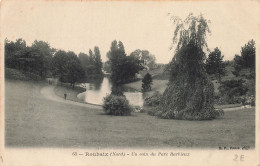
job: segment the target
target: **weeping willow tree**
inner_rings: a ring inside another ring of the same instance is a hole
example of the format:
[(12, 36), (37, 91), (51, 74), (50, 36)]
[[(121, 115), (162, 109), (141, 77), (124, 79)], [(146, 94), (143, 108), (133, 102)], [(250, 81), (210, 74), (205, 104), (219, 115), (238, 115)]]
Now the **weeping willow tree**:
[(212, 83), (209, 79), (205, 71), (204, 66), (205, 55), (204, 50), (208, 49), (206, 41), (206, 37), (210, 30), (208, 26), (209, 21), (205, 19), (202, 15), (196, 16), (191, 14), (184, 20), (174, 17), (173, 20), (176, 25), (173, 37), (173, 42), (176, 46), (175, 54), (170, 64), (170, 78), (168, 86), (163, 94), (162, 99), (159, 106), (160, 110), (157, 114), (160, 118), (191, 120), (204, 120), (213, 119), (220, 114), (214, 109), (214, 87)]

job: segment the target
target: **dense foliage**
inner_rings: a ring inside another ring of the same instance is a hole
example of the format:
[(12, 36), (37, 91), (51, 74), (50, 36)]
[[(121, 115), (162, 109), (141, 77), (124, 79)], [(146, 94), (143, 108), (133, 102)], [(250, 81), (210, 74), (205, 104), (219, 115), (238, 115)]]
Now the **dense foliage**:
[(84, 71), (76, 54), (73, 52), (57, 51), (59, 52), (56, 52), (53, 58), (52, 65), (52, 70), (53, 76), (59, 79), (59, 81), (63, 82), (67, 82), (71, 84), (73, 87), (73, 89), (76, 82), (77, 82), (84, 77)]
[(142, 80), (142, 90), (143, 92), (150, 91), (151, 90), (152, 80), (152, 76), (148, 73), (147, 73)]
[(205, 72), (204, 67), (205, 54), (202, 49), (207, 48), (206, 37), (207, 33), (209, 32), (208, 21), (201, 15), (197, 17), (191, 14), (183, 21), (175, 17), (173, 19), (177, 25), (174, 32), (173, 43), (177, 43), (176, 52), (170, 64), (170, 80), (168, 86), (163, 94), (160, 104), (157, 111), (158, 111), (156, 115), (162, 118), (176, 119), (193, 120), (203, 120), (212, 119), (216, 118), (219, 114), (214, 107), (214, 88), (212, 83)]
[[(60, 79), (58, 81), (70, 83), (74, 88), (74, 84), (84, 77), (84, 71), (80, 63), (79, 59), (75, 53), (70, 51), (66, 52), (61, 50), (57, 51), (55, 49), (51, 48), (49, 44), (43, 41), (34, 41), (31, 46), (27, 46), (25, 40), (19, 39), (14, 42), (6, 40), (5, 43), (5, 66), (7, 71), (6, 74), (7, 77), (10, 77), (24, 80), (24, 74), (28, 78), (35, 80), (44, 79), (48, 77), (54, 77)], [(97, 53), (97, 55), (99, 50), (95, 49)], [(96, 66), (100, 66), (100, 64), (96, 64)], [(14, 68), (16, 70), (10, 70)], [(20, 73), (20, 75), (17, 74)]]
[(49, 46), (49, 44), (45, 42), (41, 41), (34, 41), (31, 47), (27, 46), (25, 41), (21, 39), (19, 39), (15, 41), (16, 42), (6, 40), (5, 43), (5, 65), (7, 68), (11, 68), (19, 70), (24, 72), (31, 73), (38, 75), (43, 79), (50, 75), (50, 67), (53, 55), (55, 50)]
[(135, 56), (140, 60), (141, 60), (145, 68), (149, 70), (150, 69), (152, 69), (156, 67), (156, 60), (155, 56), (150, 53), (150, 52), (146, 50), (142, 50), (138, 49), (134, 51), (129, 55), (131, 56)]
[(103, 109), (106, 114), (113, 115), (121, 116), (130, 115), (133, 109), (132, 108), (129, 104), (129, 102), (124, 95), (118, 95), (110, 94), (104, 98), (103, 105)]
[(96, 79), (97, 78), (101, 78), (103, 77), (102, 66), (101, 54), (100, 53), (99, 47), (95, 46), (97, 47), (94, 47), (94, 54), (93, 52), (90, 48), (89, 53), (89, 55), (88, 55), (84, 53), (80, 53), (79, 55), (79, 59), (82, 66), (85, 72), (87, 78), (93, 79), (92, 78)]
[(233, 71), (233, 74), (239, 77), (241, 70), (245, 69), (249, 69), (250, 70), (250, 74), (251, 78), (255, 78), (255, 50), (256, 52), (255, 46), (255, 42), (254, 40), (250, 40), (244, 47), (241, 47), (241, 56), (237, 55), (236, 54), (234, 58), (235, 66), (234, 64), (235, 71)]
[(230, 104), (241, 103), (244, 96), (248, 91), (248, 87), (245, 81), (245, 80), (240, 79), (238, 80), (229, 80), (223, 81), (219, 87), (219, 92), (221, 97), (220, 98), (219, 104)]
[(153, 95), (145, 98), (144, 100), (144, 104), (150, 106), (158, 106), (160, 104), (162, 96), (162, 94), (160, 94), (157, 90)]
[(219, 81), (221, 81), (221, 75), (222, 77), (225, 73), (225, 66), (223, 62), (223, 57), (225, 57), (221, 55), (221, 51), (220, 51), (217, 46), (214, 51), (209, 54), (207, 59), (206, 60), (206, 65), (205, 63), (206, 71), (209, 75), (210, 74), (216, 75), (215, 76)]
[(108, 73), (111, 73), (111, 62), (110, 61), (106, 61), (103, 65), (103, 70)]
[(129, 82), (135, 79), (136, 75), (139, 71), (143, 69), (143, 67), (141, 61), (137, 56), (133, 55), (128, 56), (126, 55), (123, 43), (121, 41), (117, 42), (116, 40), (112, 42), (109, 52), (107, 54), (108, 60), (109, 58), (109, 63), (111, 67), (111, 79), (114, 85), (119, 85), (123, 83)]

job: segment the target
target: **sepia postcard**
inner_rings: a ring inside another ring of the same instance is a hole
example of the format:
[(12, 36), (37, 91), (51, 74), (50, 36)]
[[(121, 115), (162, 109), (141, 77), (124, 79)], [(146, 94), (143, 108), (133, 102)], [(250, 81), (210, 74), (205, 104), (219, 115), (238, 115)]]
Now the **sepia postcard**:
[(9, 0), (2, 0), (0, 4), (0, 37), (1, 41), (0, 72), (0, 166), (98, 166), (102, 165), (121, 166), (132, 166), (136, 165), (155, 166), (161, 165), (170, 166), (218, 166), (222, 165), (235, 166), (260, 166), (259, 139), (259, 64), (260, 22), (260, 2), (256, 0), (236, 1), (231, 0), (225, 1), (197, 0), (192, 1), (172, 0), (165, 1), (155, 0)]

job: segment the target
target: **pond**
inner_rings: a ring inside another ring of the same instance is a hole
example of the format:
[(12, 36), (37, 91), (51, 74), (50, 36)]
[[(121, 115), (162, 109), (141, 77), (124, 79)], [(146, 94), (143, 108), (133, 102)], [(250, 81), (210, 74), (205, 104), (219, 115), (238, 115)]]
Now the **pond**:
[[(84, 83), (80, 86), (82, 86), (86, 88), (86, 92), (80, 93), (77, 97), (82, 100), (88, 103), (101, 105), (103, 102), (103, 98), (107, 95), (111, 93), (112, 85), (108, 77), (104, 77), (103, 80), (99, 81), (92, 82), (88, 83)], [(129, 101), (129, 103), (135, 106), (139, 106), (142, 107), (143, 105), (143, 94), (131, 88), (129, 88), (123, 87), (124, 94)]]

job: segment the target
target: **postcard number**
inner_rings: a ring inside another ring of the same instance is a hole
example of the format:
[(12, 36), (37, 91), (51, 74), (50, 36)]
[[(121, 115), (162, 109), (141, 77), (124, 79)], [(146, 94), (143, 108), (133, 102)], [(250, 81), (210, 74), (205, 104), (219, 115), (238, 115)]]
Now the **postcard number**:
[(245, 157), (246, 156), (242, 155), (235, 154), (234, 157), (233, 161), (237, 161), (236, 162), (238, 161), (243, 162)]

